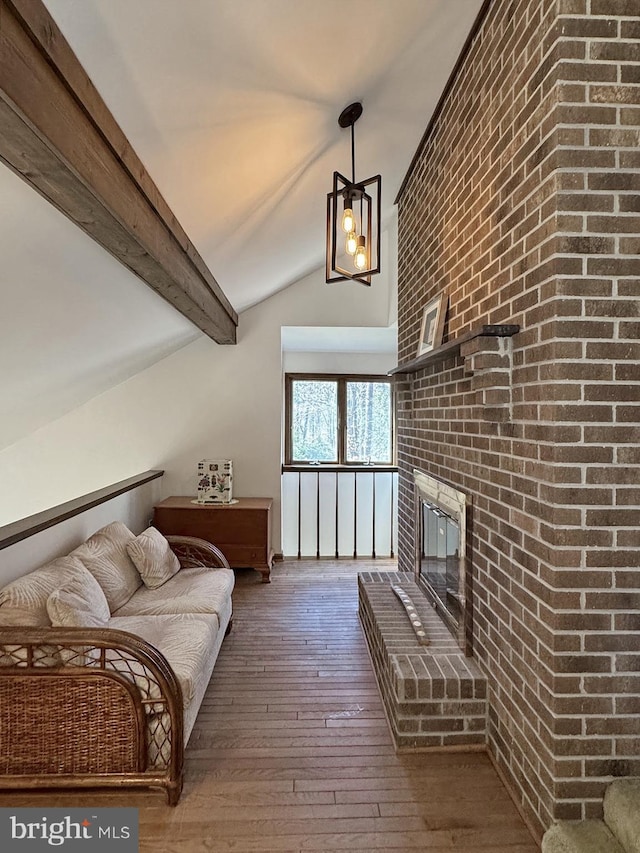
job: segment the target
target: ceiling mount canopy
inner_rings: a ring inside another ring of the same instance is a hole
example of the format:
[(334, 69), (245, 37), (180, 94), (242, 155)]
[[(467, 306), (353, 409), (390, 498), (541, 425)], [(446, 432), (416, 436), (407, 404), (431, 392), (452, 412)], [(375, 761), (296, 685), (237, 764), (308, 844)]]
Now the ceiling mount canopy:
[(363, 108), (361, 102), (355, 102), (346, 107), (339, 116), (338, 123), (341, 128), (351, 128), (351, 181), (337, 171), (333, 175), (333, 189), (327, 196), (327, 222), (326, 279), (327, 283), (345, 280), (354, 280), (366, 285), (371, 285), (371, 276), (380, 272), (380, 227), (381, 205), (381, 175), (361, 181), (356, 181), (355, 160), (355, 122), (362, 116)]
[(363, 110), (362, 104), (360, 102), (356, 102), (346, 107), (339, 116), (338, 121), (339, 126), (344, 129), (344, 128), (351, 127), (353, 136), (353, 127), (356, 121), (361, 117)]

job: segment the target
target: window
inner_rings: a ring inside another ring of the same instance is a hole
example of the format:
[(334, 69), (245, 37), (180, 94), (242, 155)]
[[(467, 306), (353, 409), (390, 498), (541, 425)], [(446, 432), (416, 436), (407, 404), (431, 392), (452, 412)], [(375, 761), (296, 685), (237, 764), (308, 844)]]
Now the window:
[(393, 464), (393, 415), (391, 382), (387, 377), (364, 376), (311, 375), (287, 374), (285, 378), (285, 464), (314, 463), (337, 464)]

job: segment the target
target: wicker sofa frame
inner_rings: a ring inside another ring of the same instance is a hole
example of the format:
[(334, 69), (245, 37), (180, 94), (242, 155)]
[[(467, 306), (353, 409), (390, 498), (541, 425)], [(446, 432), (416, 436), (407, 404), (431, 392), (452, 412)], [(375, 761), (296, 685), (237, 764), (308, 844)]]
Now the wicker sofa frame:
[[(169, 805), (177, 805), (183, 785), (184, 761), (182, 690), (170, 665), (158, 649), (132, 633), (110, 628), (58, 628), (0, 627), (0, 790), (56, 788), (63, 789), (114, 787), (160, 787), (166, 790)], [(167, 536), (183, 568), (195, 567), (230, 568), (225, 556), (216, 547), (206, 541), (190, 537)]]

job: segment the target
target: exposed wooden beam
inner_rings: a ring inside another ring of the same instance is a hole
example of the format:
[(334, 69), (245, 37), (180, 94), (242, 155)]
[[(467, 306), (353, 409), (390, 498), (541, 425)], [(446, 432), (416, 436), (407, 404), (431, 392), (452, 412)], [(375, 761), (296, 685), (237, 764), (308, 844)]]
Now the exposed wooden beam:
[(180, 225), (69, 46), (41, 0), (0, 0), (0, 159), (69, 218), (220, 345), (236, 343), (237, 314)]

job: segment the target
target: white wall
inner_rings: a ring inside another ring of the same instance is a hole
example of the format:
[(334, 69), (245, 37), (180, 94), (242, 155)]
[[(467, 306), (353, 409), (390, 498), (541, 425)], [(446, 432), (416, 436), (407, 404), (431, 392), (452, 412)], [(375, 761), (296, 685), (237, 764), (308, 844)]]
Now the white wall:
[(32, 536), (0, 551), (0, 586), (51, 560), (68, 553), (97, 530), (113, 521), (121, 521), (137, 534), (147, 527), (152, 516), (154, 504), (158, 501), (161, 493), (161, 480), (154, 480)]
[(0, 162), (0, 420), (0, 448), (4, 448), (132, 376), (199, 337), (201, 331)]
[(283, 373), (315, 373), (344, 374), (386, 375), (390, 369), (397, 365), (397, 355), (392, 353), (325, 352), (293, 352), (283, 352)]
[(395, 319), (395, 258), (390, 258), (391, 276), (385, 273), (375, 277), (371, 289), (351, 282), (326, 286), (323, 271), (318, 271), (241, 314), (237, 347), (218, 346), (205, 336), (0, 452), (0, 524), (5, 524), (151, 468), (163, 468), (162, 494), (195, 494), (195, 473), (198, 460), (207, 457), (234, 459), (234, 493), (239, 496), (273, 496), (276, 510), (273, 521), (274, 547), (279, 550), (282, 381), (281, 326), (386, 326)]

